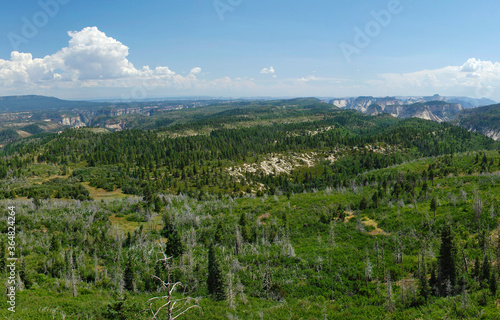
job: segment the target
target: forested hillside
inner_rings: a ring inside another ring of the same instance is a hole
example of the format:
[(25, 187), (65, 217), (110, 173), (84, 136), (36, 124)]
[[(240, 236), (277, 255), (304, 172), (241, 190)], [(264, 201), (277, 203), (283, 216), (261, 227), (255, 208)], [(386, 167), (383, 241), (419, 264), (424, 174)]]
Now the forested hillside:
[(500, 104), (483, 107), (464, 111), (458, 115), (458, 116), (453, 122), (464, 127), (472, 131), (479, 132), (496, 140), (500, 142)]
[[(178, 319), (428, 319), (495, 318), (499, 313), (498, 283), (500, 272), (500, 143), (457, 126), (418, 119), (397, 119), (388, 115), (370, 116), (351, 110), (341, 110), (314, 99), (298, 99), (286, 101), (244, 102), (173, 111), (162, 116), (163, 122), (147, 131), (137, 129), (112, 132), (95, 127), (66, 130), (59, 134), (37, 134), (4, 147), (0, 160), (0, 200), (5, 208), (15, 206), (20, 287), (17, 314), (26, 319), (149, 319), (169, 298), (147, 300), (162, 296), (179, 280), (170, 299), (181, 299), (174, 309), (174, 315), (195, 305)], [(0, 263), (5, 263), (7, 243), (0, 244)], [(0, 218), (2, 231), (7, 232), (7, 215)], [(167, 308), (160, 310), (157, 319), (167, 319)]]

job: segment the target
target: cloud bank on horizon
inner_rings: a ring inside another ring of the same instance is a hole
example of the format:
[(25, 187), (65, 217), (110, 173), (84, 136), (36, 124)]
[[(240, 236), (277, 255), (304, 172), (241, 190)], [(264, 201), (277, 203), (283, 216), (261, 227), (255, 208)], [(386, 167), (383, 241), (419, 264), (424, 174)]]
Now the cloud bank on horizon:
[(477, 98), (495, 98), (495, 89), (498, 85), (500, 81), (500, 62), (482, 61), (480, 59), (470, 58), (462, 66), (448, 66), (440, 69), (426, 70), (408, 73), (388, 73), (380, 75), (380, 79), (368, 81), (369, 84), (379, 88), (385, 86), (400, 92), (407, 90), (415, 90), (419, 92), (437, 92), (452, 93), (452, 95), (466, 95)]
[(500, 93), (494, 91), (500, 82), (500, 63), (471, 58), (460, 66), (449, 66), (438, 69), (417, 71), (409, 73), (384, 73), (373, 79), (362, 79), (355, 82), (351, 79), (343, 79), (333, 78), (329, 75), (315, 76), (304, 74), (291, 78), (276, 79), (276, 69), (272, 66), (261, 69), (260, 74), (273, 76), (260, 79), (254, 79), (255, 74), (243, 75), (237, 78), (224, 77), (216, 79), (206, 79), (201, 67), (194, 65), (187, 75), (182, 75), (165, 66), (151, 68), (147, 65), (137, 68), (128, 60), (129, 48), (116, 39), (109, 37), (96, 27), (87, 27), (79, 31), (68, 31), (70, 39), (68, 45), (55, 53), (41, 58), (33, 58), (32, 54), (13, 51), (9, 60), (0, 59), (0, 95), (17, 94), (41, 94), (80, 98), (102, 97), (132, 96), (131, 92), (141, 92), (140, 98), (150, 94), (158, 96), (190, 95), (261, 96), (353, 96), (369, 94), (377, 96), (394, 95), (426, 95), (437, 93), (444, 95), (465, 95), (478, 98), (485, 97), (500, 100)]

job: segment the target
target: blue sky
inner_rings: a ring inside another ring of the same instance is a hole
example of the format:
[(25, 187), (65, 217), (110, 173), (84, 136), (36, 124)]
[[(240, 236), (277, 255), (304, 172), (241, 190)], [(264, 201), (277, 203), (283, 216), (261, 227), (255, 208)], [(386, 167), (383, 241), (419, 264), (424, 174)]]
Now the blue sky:
[(272, 96), (280, 97), (309, 96), (339, 97), (363, 95), (463, 95), (500, 100), (500, 93), (496, 89), (500, 79), (498, 20), (500, 4), (492, 0), (475, 3), (468, 1), (392, 0), (322, 1), (202, 0), (193, 1), (163, 0), (138, 1), (10, 0), (0, 13), (0, 94), (42, 94), (74, 99), (109, 98), (137, 99), (144, 98), (206, 95), (231, 97)]

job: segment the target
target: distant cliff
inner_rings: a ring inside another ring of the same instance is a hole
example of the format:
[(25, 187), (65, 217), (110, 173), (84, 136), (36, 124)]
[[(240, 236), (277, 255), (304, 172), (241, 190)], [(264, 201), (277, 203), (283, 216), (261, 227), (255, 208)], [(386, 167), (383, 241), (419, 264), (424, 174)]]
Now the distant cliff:
[[(356, 110), (371, 115), (376, 115), (386, 113), (398, 118), (408, 118), (415, 117), (440, 122), (449, 121), (455, 117), (457, 113), (464, 109), (460, 103), (452, 103), (446, 102), (444, 97), (437, 96), (432, 97), (414, 98), (415, 97), (407, 98), (387, 97), (383, 98), (365, 97), (342, 99), (335, 99), (330, 102), (334, 105), (343, 108)], [(437, 100), (430, 100), (433, 98)]]
[(471, 131), (479, 132), (500, 142), (500, 104), (496, 104), (494, 105), (488, 106), (471, 109), (460, 112), (454, 120), (453, 123), (461, 126)]

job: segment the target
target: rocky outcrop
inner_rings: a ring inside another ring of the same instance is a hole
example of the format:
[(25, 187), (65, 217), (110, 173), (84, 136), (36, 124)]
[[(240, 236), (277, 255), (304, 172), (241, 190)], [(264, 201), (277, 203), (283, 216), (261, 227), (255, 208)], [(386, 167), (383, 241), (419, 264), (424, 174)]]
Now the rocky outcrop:
[(451, 104), (460, 104), (465, 109), (495, 104), (495, 101), (487, 99), (476, 99), (464, 97), (445, 97), (436, 94), (432, 96), (413, 97), (409, 96), (405, 97), (402, 96), (398, 97), (391, 97), (377, 98), (369, 96), (351, 97), (350, 98), (334, 99), (330, 100), (330, 103), (341, 108), (354, 109), (362, 112), (367, 113), (370, 106), (375, 104), (383, 107), (386, 106), (409, 105), (419, 103), (426, 103), (438, 101), (445, 102)]
[(351, 106), (354, 99), (352, 98), (349, 98), (345, 99), (335, 99), (330, 101), (330, 105), (331, 104), (340, 108), (347, 108)]
[(106, 122), (105, 127), (108, 129), (115, 131), (120, 131), (124, 130), (126, 126), (126, 122), (121, 120), (117, 122), (115, 121), (110, 121)]
[(368, 113), (368, 109), (373, 105), (377, 105), (383, 107), (394, 105), (401, 105), (404, 103), (396, 98), (389, 97), (385, 98), (363, 97), (357, 97), (359, 98), (335, 99), (330, 102), (336, 106), (342, 108), (349, 109), (353, 109), (364, 113)]
[[(365, 99), (354, 104), (349, 108), (371, 115), (388, 114), (398, 118), (410, 118), (414, 117), (439, 122), (449, 121), (455, 117), (463, 108), (460, 104), (448, 103), (441, 101), (436, 101), (408, 104), (404, 104), (400, 101), (398, 101), (387, 99), (377, 101), (377, 99)], [(366, 104), (376, 101), (378, 102), (370, 105)]]
[(497, 141), (500, 141), (500, 130), (491, 130), (485, 129), (482, 133), (486, 136), (487, 136)]
[(398, 118), (408, 118), (415, 117), (423, 119), (430, 120), (438, 122), (446, 122), (451, 120), (464, 108), (459, 104), (453, 104), (440, 101), (432, 101), (434, 102), (411, 104), (413, 105), (404, 106), (399, 114)]
[(136, 108), (119, 108), (108, 110), (110, 111), (106, 114), (109, 116), (119, 116), (129, 114), (142, 114), (149, 115), (151, 111), (150, 108), (138, 107)]
[(63, 115), (62, 117), (61, 115), (61, 124), (65, 126), (78, 127), (83, 127), (87, 125), (82, 121), (82, 120), (80, 116), (71, 116), (73, 117)]
[(7, 121), (26, 120), (32, 118), (32, 114), (28, 112), (20, 112), (18, 113), (4, 113), (0, 114), (0, 121)]

